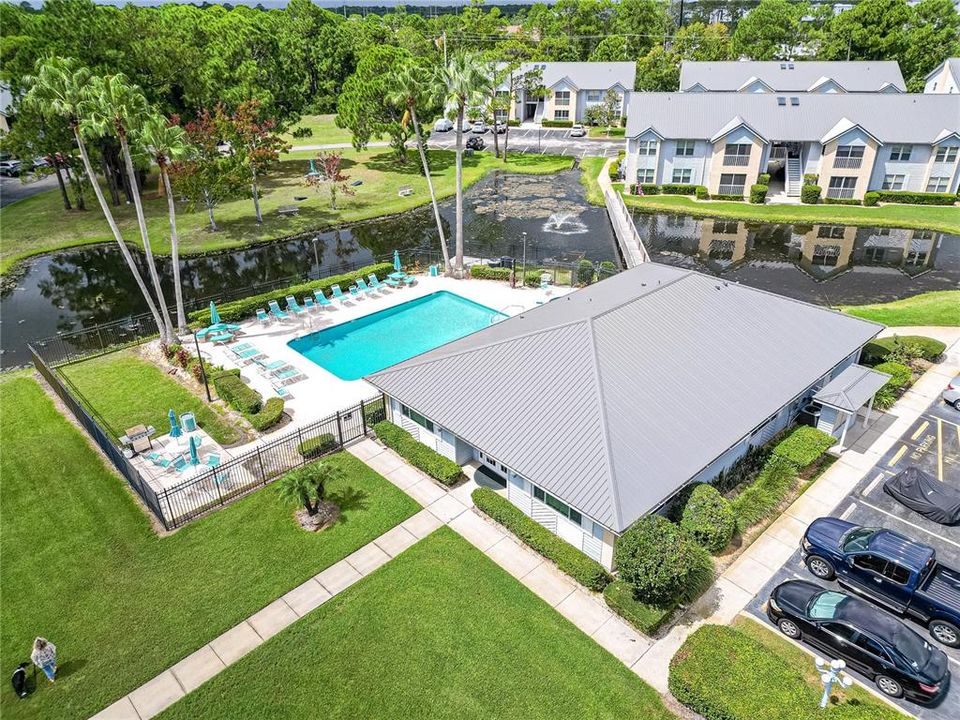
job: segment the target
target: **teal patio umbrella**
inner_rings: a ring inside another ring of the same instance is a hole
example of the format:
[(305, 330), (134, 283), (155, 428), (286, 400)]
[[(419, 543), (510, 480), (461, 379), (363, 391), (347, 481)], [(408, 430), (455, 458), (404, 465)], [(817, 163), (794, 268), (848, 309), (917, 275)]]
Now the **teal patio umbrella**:
[(197, 450), (196, 441), (195, 437), (192, 434), (189, 438), (189, 444), (190, 464), (195, 465), (199, 465), (199, 459)]
[(214, 302), (212, 300), (210, 303), (210, 312), (211, 320), (210, 318), (211, 325), (218, 325), (222, 322), (218, 311)]
[(394, 256), (393, 260), (394, 270), (398, 272), (402, 270), (402, 266), (400, 258), (399, 251), (395, 249)]
[(178, 438), (183, 434), (176, 414), (173, 409), (170, 409), (168, 413), (171, 429), (169, 434), (173, 438)]

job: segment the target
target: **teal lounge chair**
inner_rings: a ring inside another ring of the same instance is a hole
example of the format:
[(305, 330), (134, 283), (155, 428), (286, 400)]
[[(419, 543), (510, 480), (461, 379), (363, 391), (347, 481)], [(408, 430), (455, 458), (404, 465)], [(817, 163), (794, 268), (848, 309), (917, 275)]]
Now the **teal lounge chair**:
[(291, 295), (286, 297), (287, 311), (292, 313), (295, 315), (300, 315), (306, 312), (297, 302), (295, 298)]
[(276, 300), (272, 300), (268, 302), (269, 311), (271, 315), (272, 315), (277, 319), (282, 321), (290, 318), (290, 315), (282, 310), (280, 308)]
[(417, 283), (416, 276), (406, 275), (403, 280), (407, 287), (411, 287)]
[(351, 297), (359, 299), (361, 296), (360, 290), (355, 286), (351, 286), (349, 290), (350, 294)]
[(317, 306), (314, 301), (312, 297), (307, 296), (303, 299), (303, 303), (302, 307), (308, 312), (311, 312), (317, 309)]
[(236, 352), (245, 350), (250, 349), (254, 347), (251, 343), (245, 342), (237, 345), (233, 346), (232, 350)]
[(318, 305), (322, 310), (328, 307), (333, 308), (333, 304), (324, 294), (321, 290), (315, 290), (314, 295), (318, 304)]
[(289, 365), (285, 361), (281, 360), (275, 360), (268, 363), (261, 361), (256, 361), (259, 366), (265, 370), (269, 371), (273, 371), (281, 369)]
[(170, 465), (170, 460), (164, 457), (158, 452), (152, 452), (146, 456), (153, 464), (164, 469)]
[(382, 291), (385, 286), (379, 280), (375, 274), (370, 274), (368, 277), (370, 285), (372, 288), (378, 291)]
[(221, 458), (219, 454), (211, 453), (206, 456), (206, 465), (210, 467), (216, 467), (220, 465)]
[(346, 303), (347, 297), (342, 291), (339, 285), (336, 284), (331, 287), (333, 299), (338, 300), (342, 305)]
[(357, 281), (357, 286), (359, 290), (368, 295), (375, 293), (375, 289), (367, 285), (363, 278), (359, 278)]
[(402, 283), (399, 281), (388, 277), (384, 282), (388, 287), (395, 289), (401, 287)]
[(188, 462), (185, 457), (181, 455), (174, 459), (170, 465), (175, 472), (181, 472), (188, 466)]
[(269, 325), (270, 319), (266, 311), (259, 307), (256, 311), (256, 315), (259, 322), (264, 325)]

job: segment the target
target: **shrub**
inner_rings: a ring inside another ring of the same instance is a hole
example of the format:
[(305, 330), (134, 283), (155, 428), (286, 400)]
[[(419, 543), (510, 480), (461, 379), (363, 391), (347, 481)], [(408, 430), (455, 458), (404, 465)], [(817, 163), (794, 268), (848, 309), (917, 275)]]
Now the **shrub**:
[(906, 191), (880, 190), (876, 192), (879, 201), (893, 203), (903, 203), (927, 205), (953, 205), (957, 198), (953, 194), (947, 193), (934, 193)]
[(749, 199), (752, 204), (764, 204), (768, 190), (768, 186), (764, 184), (753, 184), (750, 189), (750, 195)]
[(894, 337), (877, 338), (864, 346), (861, 356), (861, 362), (872, 365), (889, 360), (906, 364), (916, 359), (921, 358), (930, 362), (934, 362), (946, 351), (946, 344), (930, 337), (911, 335)]
[(818, 204), (822, 188), (813, 184), (803, 184), (801, 191), (801, 202), (807, 204)]
[(738, 201), (743, 201), (745, 198), (741, 195), (733, 194), (715, 194), (711, 196), (713, 200)]
[(333, 434), (329, 433), (320, 434), (322, 435), (305, 440), (297, 446), (297, 450), (300, 455), (306, 459), (319, 457), (327, 453), (336, 448), (338, 444)]
[(371, 427), (386, 419), (385, 403), (382, 397), (364, 404), (364, 418), (366, 426)]
[(389, 421), (385, 420), (376, 424), (373, 429), (379, 439), (411, 464), (435, 479), (446, 485), (451, 486), (463, 478), (462, 468), (455, 462), (441, 455), (415, 439), (410, 433)]
[(874, 191), (870, 191), (865, 193), (863, 200), (863, 206), (876, 206), (879, 201), (879, 193)]
[(603, 591), (604, 598), (608, 606), (628, 622), (645, 634), (652, 635), (669, 619), (676, 607), (674, 603), (661, 606), (644, 603), (636, 598), (632, 587), (622, 580), (615, 580), (606, 586)]
[(744, 489), (731, 503), (738, 527), (742, 529), (757, 523), (777, 507), (783, 500), (787, 493), (793, 486), (796, 479), (796, 468), (792, 463), (780, 457), (771, 457), (764, 466), (756, 480)]
[(296, 127), (291, 133), (291, 136), (298, 139), (312, 137), (313, 135), (313, 129), (309, 127), (305, 126)]
[(277, 397), (271, 397), (263, 404), (262, 408), (259, 412), (245, 415), (246, 418), (254, 428), (259, 431), (264, 431), (272, 427), (278, 423), (283, 415), (284, 407), (284, 399)]
[(709, 200), (710, 196), (708, 190), (705, 186), (699, 185), (695, 187), (695, 195), (698, 200)]
[(862, 204), (861, 200), (852, 198), (838, 198), (824, 197), (822, 200), (824, 204), (843, 205), (856, 205), (858, 206)]
[(706, 551), (690, 539), (675, 525), (661, 515), (650, 515), (639, 520), (625, 531), (617, 541), (614, 552), (615, 562), (621, 577), (633, 587), (637, 599), (648, 603), (661, 604), (677, 601), (703, 572), (710, 572), (711, 562)]
[(698, 186), (686, 184), (664, 184), (659, 187), (663, 194), (688, 195), (694, 195)]
[(164, 356), (169, 362), (173, 362), (177, 352), (181, 350), (182, 345), (175, 343), (169, 345), (161, 344), (161, 350)]
[[(218, 305), (219, 314), (223, 321), (238, 321), (243, 320), (254, 314), (257, 308), (266, 307), (270, 300), (276, 300), (282, 304), (287, 295), (293, 295), (298, 298), (313, 294), (314, 290), (320, 290), (329, 295), (331, 286), (338, 283), (342, 287), (351, 285), (359, 278), (366, 278), (369, 274), (374, 273), (382, 277), (394, 271), (393, 263), (379, 263), (360, 268), (350, 273), (336, 275), (283, 288)], [(203, 309), (189, 313), (190, 320), (201, 325), (210, 325), (210, 309)]]
[(245, 384), (239, 376), (231, 373), (225, 373), (213, 377), (213, 384), (219, 395), (229, 406), (245, 415), (253, 415), (259, 412), (263, 402), (259, 393)]
[(521, 123), (518, 119), (508, 119), (507, 123), (509, 127), (519, 127)]
[(735, 530), (735, 518), (729, 502), (711, 484), (698, 484), (687, 501), (682, 514), (680, 525), (693, 539), (711, 553), (716, 554), (724, 550), (729, 543)]
[(660, 189), (658, 185), (651, 183), (641, 183), (640, 187), (645, 195), (655, 195), (660, 193)]
[(586, 259), (581, 259), (577, 266), (577, 282), (582, 285), (588, 285), (593, 282), (594, 272), (594, 268), (592, 262)]
[(610, 165), (608, 169), (608, 173), (611, 180), (618, 180), (620, 176), (620, 163), (618, 160), (614, 160)]
[(912, 379), (912, 370), (907, 366), (897, 362), (888, 361), (875, 366), (874, 370), (891, 375), (891, 379), (886, 383), (893, 388), (898, 390), (908, 385)]
[(569, 120), (542, 120), (541, 123), (542, 127), (549, 128), (569, 128), (573, 126), (573, 121)]
[[(475, 264), (470, 267), (470, 276), (479, 279), (509, 281), (511, 272), (511, 268), (507, 267), (493, 267), (483, 264)], [(539, 269), (527, 271), (525, 277), (525, 284), (529, 287), (539, 287), (541, 272)]]
[(806, 468), (817, 460), (831, 447), (835, 444), (835, 440), (828, 434), (810, 426), (798, 426), (793, 429), (781, 440), (774, 445), (771, 455), (775, 458), (780, 458), (792, 464), (797, 471)]
[(189, 352), (181, 347), (176, 350), (174, 357), (176, 364), (185, 369), (187, 368), (191, 358), (191, 356)]
[(558, 568), (591, 590), (602, 591), (612, 578), (605, 568), (569, 543), (527, 516), (507, 499), (488, 488), (476, 488), (471, 495), (477, 508), (494, 520), (504, 526), (530, 547), (556, 564)]
[(769, 185), (771, 177), (769, 173), (762, 173), (758, 175), (757, 184), (770, 186)]
[(814, 173), (803, 174), (803, 183), (805, 184), (816, 185), (818, 182), (818, 175)]

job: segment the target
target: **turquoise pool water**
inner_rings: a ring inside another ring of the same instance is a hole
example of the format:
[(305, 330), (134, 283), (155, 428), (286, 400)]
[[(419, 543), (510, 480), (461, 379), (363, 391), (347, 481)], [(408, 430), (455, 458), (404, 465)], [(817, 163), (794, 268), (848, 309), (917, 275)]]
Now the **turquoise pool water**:
[(496, 318), (503, 318), (503, 314), (447, 291), (439, 291), (291, 341), (287, 344), (303, 356), (344, 380), (355, 380), (487, 327)]

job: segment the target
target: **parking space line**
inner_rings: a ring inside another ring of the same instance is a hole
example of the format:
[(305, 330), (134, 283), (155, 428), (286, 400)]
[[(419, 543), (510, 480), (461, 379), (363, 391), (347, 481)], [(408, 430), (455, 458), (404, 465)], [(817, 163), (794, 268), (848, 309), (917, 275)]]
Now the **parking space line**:
[(841, 519), (847, 519), (851, 513), (855, 510), (857, 506), (856, 503), (851, 503), (849, 506), (840, 516)]
[(897, 463), (907, 450), (907, 445), (902, 445), (900, 449), (896, 453), (887, 464), (889, 468), (893, 466)]
[(911, 440), (916, 440), (926, 429), (929, 425), (929, 421), (925, 420), (918, 428), (911, 437)]
[(882, 472), (875, 477), (874, 479), (864, 490), (861, 494), (865, 496), (869, 495), (876, 487), (878, 483), (882, 480), (884, 476)]
[(943, 483), (943, 453), (942, 432), (943, 434), (942, 420), (938, 418), (937, 421), (937, 449), (938, 471), (938, 480)]
[(937, 539), (960, 548), (960, 543), (956, 542), (938, 534), (923, 528), (909, 521), (899, 517), (865, 500), (860, 500), (864, 505), (922, 532)]

